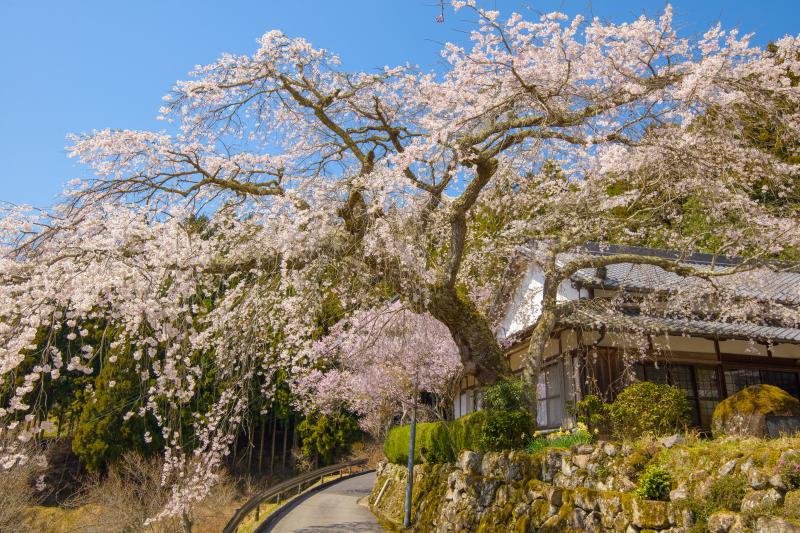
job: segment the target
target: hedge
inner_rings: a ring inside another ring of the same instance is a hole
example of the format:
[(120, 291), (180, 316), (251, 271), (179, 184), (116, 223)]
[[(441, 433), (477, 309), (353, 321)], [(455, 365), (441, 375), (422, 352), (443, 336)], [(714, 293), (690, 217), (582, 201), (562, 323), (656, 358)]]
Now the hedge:
[[(484, 420), (484, 415), (483, 411), (478, 411), (451, 422), (426, 422), (417, 424), (415, 443), (415, 464), (421, 463), (420, 449), (424, 449), (423, 455), (428, 462), (437, 463), (443, 463), (452, 462), (460, 452), (467, 449), (479, 450), (480, 430)], [(403, 465), (407, 464), (408, 458), (408, 446), (410, 438), (410, 425), (394, 427), (389, 431), (384, 446), (384, 453), (390, 462)]]
[(458, 454), (465, 450), (481, 451), (481, 446), (480, 442), (481, 436), (481, 430), (485, 421), (485, 411), (481, 410), (468, 414), (449, 423), (450, 436), (453, 450)]

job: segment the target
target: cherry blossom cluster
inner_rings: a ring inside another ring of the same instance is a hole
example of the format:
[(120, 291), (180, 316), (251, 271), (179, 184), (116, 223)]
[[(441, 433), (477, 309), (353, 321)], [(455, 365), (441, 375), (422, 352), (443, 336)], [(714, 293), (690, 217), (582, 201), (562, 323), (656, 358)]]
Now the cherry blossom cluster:
[(428, 315), (416, 314), (396, 302), (383, 308), (360, 311), (335, 325), (327, 336), (314, 344), (310, 359), (312, 369), (298, 380), (299, 389), (309, 391), (308, 397), (314, 397), (314, 407), (328, 412), (344, 406), (358, 414), (362, 428), (377, 436), (381, 436), (390, 422), (408, 412), (415, 398), (424, 392), (435, 394), (445, 406), (451, 404), (455, 385), (462, 375), (462, 367), (457, 349), (447, 328)]

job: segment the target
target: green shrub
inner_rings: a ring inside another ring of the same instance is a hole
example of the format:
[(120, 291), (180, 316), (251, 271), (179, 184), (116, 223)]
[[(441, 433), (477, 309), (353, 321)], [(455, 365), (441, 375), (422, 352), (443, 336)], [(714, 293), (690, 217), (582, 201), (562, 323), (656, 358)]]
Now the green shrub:
[[(423, 457), (426, 461), (434, 463), (453, 462), (464, 449), (481, 452), (523, 448), (535, 428), (535, 420), (528, 408), (530, 400), (530, 387), (521, 379), (504, 380), (484, 389), (483, 409), (450, 422), (426, 422), (417, 424), (415, 443), (415, 464), (420, 463)], [(387, 435), (384, 445), (384, 453), (389, 461), (396, 464), (407, 464), (410, 435), (410, 426), (405, 425), (391, 429)]]
[(576, 445), (585, 444), (589, 444), (593, 442), (593, 435), (581, 424), (584, 427), (577, 427), (571, 430), (562, 430), (543, 436), (536, 436), (530, 440), (526, 448), (527, 452), (533, 454), (547, 448), (558, 448), (569, 449)]
[(682, 390), (673, 386), (648, 382), (640, 382), (629, 386), (621, 392), (609, 407), (613, 429), (615, 436), (622, 439), (634, 439), (646, 434), (651, 434), (656, 436), (673, 433), (683, 428), (688, 424), (691, 408), (688, 400)]
[(528, 411), (532, 401), (532, 389), (528, 383), (522, 378), (503, 379), (493, 385), (483, 388), (482, 407), (486, 412), (497, 411), (513, 411), (517, 410)]
[(535, 428), (535, 419), (529, 408), (532, 398), (531, 388), (527, 382), (522, 379), (506, 379), (484, 389), (482, 405), (485, 416), (484, 421), (480, 428), (479, 443), (480, 451), (494, 451), (523, 448)]
[(323, 415), (316, 418), (306, 418), (297, 427), (302, 443), (302, 451), (305, 455), (314, 459), (317, 464), (321, 461), (325, 464), (330, 464), (339, 456), (349, 451), (353, 438), (358, 433), (358, 426), (353, 416), (348, 413), (341, 412), (330, 415)]
[[(133, 416), (126, 419), (123, 415), (129, 410), (133, 410), (134, 401), (140, 394), (141, 381), (133, 366), (134, 361), (128, 346), (121, 346), (109, 354), (118, 358), (116, 363), (107, 362), (95, 380), (93, 393), (84, 392), (79, 397), (82, 410), (72, 442), (72, 449), (91, 472), (103, 471), (111, 463), (127, 451), (134, 451), (146, 456), (153, 455), (163, 448), (164, 442), (155, 420), (150, 413), (143, 416)], [(151, 443), (146, 441), (144, 434), (149, 431), (152, 437)]]
[(671, 479), (669, 473), (661, 467), (655, 466), (651, 466), (640, 475), (638, 487), (636, 491), (639, 496), (645, 499), (652, 500), (668, 500), (671, 485)]
[(479, 440), (481, 451), (496, 451), (523, 448), (535, 428), (535, 421), (530, 411), (516, 410), (499, 410), (497, 411), (487, 412), (485, 421), (481, 428)]
[(598, 396), (592, 395), (586, 395), (584, 399), (575, 403), (576, 404), (568, 409), (569, 413), (574, 416), (577, 422), (586, 425), (590, 432), (595, 432), (607, 435), (611, 433), (611, 423), (609, 409), (609, 405), (603, 402)]
[(777, 466), (777, 472), (781, 477), (788, 489), (791, 490), (800, 488), (800, 454), (794, 453), (780, 459)]
[(721, 510), (735, 511), (739, 512), (742, 499), (747, 491), (748, 485), (744, 476), (738, 475), (732, 476), (724, 476), (712, 482), (706, 494), (706, 502), (709, 507), (709, 515)]
[(711, 483), (703, 499), (690, 498), (681, 502), (681, 506), (691, 510), (695, 517), (695, 524), (690, 531), (707, 531), (707, 520), (713, 514), (719, 511), (740, 511), (741, 502), (747, 491), (748, 487), (746, 479), (741, 475), (719, 477)]

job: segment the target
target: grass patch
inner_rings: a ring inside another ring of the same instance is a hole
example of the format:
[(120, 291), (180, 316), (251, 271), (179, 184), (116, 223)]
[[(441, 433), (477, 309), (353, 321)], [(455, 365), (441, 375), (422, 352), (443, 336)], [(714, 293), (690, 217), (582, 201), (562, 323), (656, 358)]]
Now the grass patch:
[(592, 436), (588, 432), (580, 431), (564, 435), (559, 435), (554, 437), (542, 436), (535, 437), (531, 440), (526, 448), (527, 453), (535, 454), (547, 448), (554, 448), (571, 449), (574, 445), (587, 444), (591, 444), (593, 440)]

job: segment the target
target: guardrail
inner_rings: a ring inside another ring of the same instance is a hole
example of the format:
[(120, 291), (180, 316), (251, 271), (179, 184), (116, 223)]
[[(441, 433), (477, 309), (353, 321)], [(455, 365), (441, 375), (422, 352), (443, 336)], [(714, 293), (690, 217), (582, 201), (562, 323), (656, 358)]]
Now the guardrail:
[(255, 495), (240, 508), (236, 512), (223, 530), (223, 533), (234, 533), (239, 525), (254, 509), (258, 515), (260, 505), (274, 499), (278, 504), (284, 495), (291, 492), (295, 496), (300, 494), (306, 488), (318, 480), (322, 482), (326, 476), (337, 473), (341, 479), (347, 469), (348, 475), (352, 474), (355, 467), (363, 470), (367, 463), (367, 459), (360, 459), (354, 461), (333, 465), (315, 470), (292, 478), (267, 489)]

